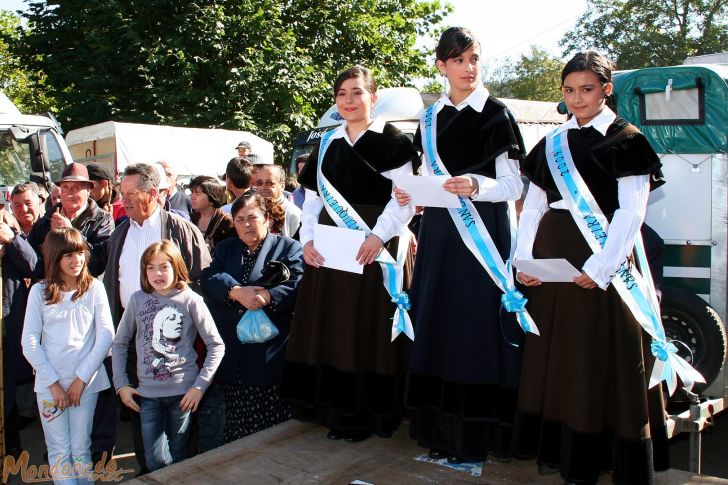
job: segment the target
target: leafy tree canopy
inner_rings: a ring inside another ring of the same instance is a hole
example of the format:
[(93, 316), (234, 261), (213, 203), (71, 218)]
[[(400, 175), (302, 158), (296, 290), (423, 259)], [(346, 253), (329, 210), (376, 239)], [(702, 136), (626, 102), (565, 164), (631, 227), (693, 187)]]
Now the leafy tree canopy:
[(587, 10), (578, 20), (575, 29), (564, 36), (560, 43), (566, 55), (575, 51), (593, 48), (605, 53), (616, 63), (619, 69), (630, 69), (651, 66), (681, 65), (686, 57), (728, 51), (728, 2), (724, 0), (588, 0)]
[(545, 50), (536, 46), (531, 46), (530, 53), (521, 55), (518, 61), (508, 58), (502, 61), (498, 65), (488, 72), (485, 83), (493, 94), (498, 97), (543, 101), (560, 101), (562, 97), (559, 90), (560, 82), (560, 74), (563, 67), (563, 61), (551, 55)]
[(21, 36), (21, 19), (15, 14), (6, 10), (0, 10), (0, 88), (16, 106), (24, 113), (41, 113), (55, 110), (55, 101), (48, 93), (48, 89), (46, 85), (46, 76), (40, 71), (32, 71), (25, 69), (19, 58), (11, 50), (12, 46), (19, 44)]
[(26, 16), (29, 28), (19, 48), (25, 62), (46, 72), (59, 106), (61, 119), (68, 129), (109, 120), (250, 130), (276, 143), (278, 153), (287, 148), (291, 131), (308, 128), (333, 101), (331, 86), (338, 72), (359, 63), (371, 68), (381, 86), (405, 85), (428, 70), (427, 54), (415, 46), (417, 36), (429, 36), (450, 8), (435, 0), (202, 0), (179, 2), (159, 0), (117, 0), (99, 3), (79, 0), (31, 1)]

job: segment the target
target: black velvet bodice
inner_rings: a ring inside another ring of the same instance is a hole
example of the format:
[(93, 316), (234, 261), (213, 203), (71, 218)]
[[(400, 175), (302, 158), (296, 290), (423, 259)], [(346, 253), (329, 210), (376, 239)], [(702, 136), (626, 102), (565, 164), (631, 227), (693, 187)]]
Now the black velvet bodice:
[[(481, 113), (468, 106), (459, 111), (451, 106), (444, 106), (437, 115), (437, 151), (448, 172), (454, 176), (472, 173), (484, 175), (492, 178), (496, 177), (494, 160), (506, 151), (511, 159), (519, 160), (525, 157), (525, 150), (521, 135), (513, 116), (503, 103), (489, 95)], [(419, 128), (413, 141), (418, 149), (422, 151), (422, 142)]]
[[(409, 138), (395, 127), (386, 123), (382, 133), (367, 131), (351, 146), (343, 137), (332, 140), (323, 160), (322, 169), (325, 176), (350, 204), (384, 205), (391, 199), (392, 189), (392, 182), (380, 173), (401, 167), (409, 162), (418, 163), (419, 156)], [(299, 177), (299, 182), (305, 187), (318, 193), (317, 180), (317, 167), (319, 151), (319, 146), (311, 154)]]
[[(663, 184), (660, 160), (645, 137), (637, 128), (620, 118), (616, 118), (604, 135), (594, 128), (570, 129), (566, 132), (570, 149), (576, 168), (589, 188), (602, 211), (608, 215), (612, 214), (619, 208), (618, 197), (618, 178), (634, 175), (650, 175), (651, 190)], [(544, 137), (521, 163), (521, 170), (530, 181), (544, 190), (549, 204), (562, 199), (553, 179), (547, 163)]]

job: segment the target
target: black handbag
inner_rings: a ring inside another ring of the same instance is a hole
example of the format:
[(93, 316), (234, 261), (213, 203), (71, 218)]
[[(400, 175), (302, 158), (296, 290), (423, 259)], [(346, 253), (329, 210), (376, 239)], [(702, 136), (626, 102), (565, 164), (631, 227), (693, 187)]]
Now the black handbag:
[(268, 289), (290, 279), (290, 269), (282, 262), (272, 260), (274, 261), (269, 261), (262, 271), (262, 277), (254, 284), (257, 286), (261, 286)]

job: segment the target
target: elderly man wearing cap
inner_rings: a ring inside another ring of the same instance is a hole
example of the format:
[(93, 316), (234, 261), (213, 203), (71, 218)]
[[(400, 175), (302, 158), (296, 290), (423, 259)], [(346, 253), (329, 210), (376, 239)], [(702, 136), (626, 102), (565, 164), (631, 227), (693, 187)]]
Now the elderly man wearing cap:
[(93, 182), (94, 186), (90, 193), (90, 197), (95, 201), (100, 208), (112, 214), (114, 222), (118, 225), (125, 217), (125, 213), (120, 195), (115, 187), (115, 178), (111, 170), (105, 166), (98, 163), (89, 163), (87, 167), (89, 179)]
[(114, 224), (111, 214), (100, 209), (94, 200), (90, 198), (90, 192), (94, 185), (89, 178), (87, 169), (83, 164), (73, 162), (65, 167), (61, 179), (55, 183), (60, 187), (61, 195), (61, 202), (39, 219), (32, 229), (28, 237), (29, 242), (39, 255), (39, 262), (36, 274), (40, 276), (44, 272), (41, 261), (42, 257), (40, 249), (49, 231), (62, 227), (73, 227), (81, 233), (89, 246), (90, 256), (88, 267), (90, 273), (95, 276), (102, 274), (106, 265), (107, 253), (107, 243), (114, 229)]
[(241, 141), (237, 146), (236, 148), (238, 152), (238, 157), (243, 158), (247, 158), (247, 156), (251, 153), (252, 149), (252, 147), (250, 143), (246, 141)]

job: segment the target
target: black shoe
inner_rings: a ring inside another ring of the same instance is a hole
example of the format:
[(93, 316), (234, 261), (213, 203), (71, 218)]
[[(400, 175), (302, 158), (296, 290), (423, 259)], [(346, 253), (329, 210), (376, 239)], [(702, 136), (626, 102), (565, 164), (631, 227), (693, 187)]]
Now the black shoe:
[(430, 449), (428, 455), (431, 458), (437, 460), (443, 459), (448, 457), (447, 453), (443, 451), (435, 449)]
[(354, 443), (363, 441), (367, 439), (371, 436), (371, 431), (350, 431), (345, 434), (345, 439), (347, 442)]
[(538, 471), (539, 475), (544, 476), (555, 474), (560, 472), (559, 468), (550, 466), (545, 464), (538, 464)]
[(345, 434), (343, 431), (335, 429), (330, 429), (326, 436), (328, 439), (335, 440), (340, 440), (344, 438)]
[(460, 464), (466, 461), (468, 461), (458, 457), (454, 456), (450, 456), (447, 458), (447, 462), (450, 464)]
[(490, 458), (491, 457), (496, 461), (500, 463), (509, 463), (512, 461), (512, 457), (508, 455), (499, 454), (493, 453), (489, 453)]

